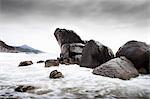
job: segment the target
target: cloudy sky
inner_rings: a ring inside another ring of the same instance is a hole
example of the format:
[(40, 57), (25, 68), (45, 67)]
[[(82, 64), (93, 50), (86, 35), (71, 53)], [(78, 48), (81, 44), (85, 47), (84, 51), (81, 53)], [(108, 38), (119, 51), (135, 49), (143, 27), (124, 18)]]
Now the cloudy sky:
[(138, 40), (150, 43), (148, 31), (150, 26), (150, 0), (0, 0), (0, 39), (7, 42), (9, 44), (14, 45), (18, 45), (27, 44), (35, 48), (49, 52), (59, 52), (59, 47), (57, 43), (53, 34), (55, 29), (58, 27), (62, 28), (71, 29), (81, 36), (81, 38), (87, 40), (94, 39), (110, 47), (115, 51), (123, 44), (129, 40)]

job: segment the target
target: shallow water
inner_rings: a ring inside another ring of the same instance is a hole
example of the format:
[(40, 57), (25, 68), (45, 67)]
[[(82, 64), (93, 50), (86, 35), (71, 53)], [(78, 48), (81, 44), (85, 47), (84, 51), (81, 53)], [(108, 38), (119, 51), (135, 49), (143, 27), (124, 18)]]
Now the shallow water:
[[(140, 75), (139, 77), (131, 79), (126, 81), (115, 78), (111, 78), (94, 75), (92, 73), (92, 69), (81, 67), (77, 65), (59, 65), (59, 67), (52, 67), (46, 68), (44, 67), (44, 63), (37, 64), (36, 62), (40, 60), (52, 59), (58, 57), (54, 54), (47, 53), (41, 54), (34, 54), (14, 53), (0, 53), (0, 96), (2, 96), (6, 98), (11, 97), (17, 97), (25, 99), (31, 98), (42, 99), (40, 98), (49, 99), (54, 99), (71, 98), (69, 99), (75, 98), (79, 98), (83, 99), (94, 98), (118, 99), (122, 98), (135, 99), (149, 99), (150, 97), (150, 75)], [(31, 85), (36, 87), (36, 89), (30, 92), (21, 93), (19, 92), (15, 92), (14, 89), (19, 85)], [(49, 76), (50, 72), (56, 69), (61, 72), (64, 76), (64, 78), (58, 79), (50, 79)], [(33, 65), (24, 67), (18, 67), (18, 66), (21, 61), (25, 61), (26, 60), (31, 60), (35, 63)]]

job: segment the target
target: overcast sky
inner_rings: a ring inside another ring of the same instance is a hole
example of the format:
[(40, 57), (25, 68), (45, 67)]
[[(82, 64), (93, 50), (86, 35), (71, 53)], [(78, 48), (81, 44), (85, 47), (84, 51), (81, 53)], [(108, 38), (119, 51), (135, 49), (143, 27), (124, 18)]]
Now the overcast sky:
[[(10, 44), (20, 45), (24, 43), (43, 50), (48, 51), (57, 49), (59, 51), (58, 46), (56, 41), (53, 35), (55, 28), (60, 27), (70, 29), (72, 29), (80, 35), (84, 39), (95, 39), (111, 47), (112, 44), (118, 44), (117, 47), (128, 40), (132, 39), (145, 41), (150, 43), (148, 39), (148, 32), (150, 25), (150, 0), (0, 0), (0, 39), (2, 39)], [(112, 40), (114, 42), (111, 44)]]

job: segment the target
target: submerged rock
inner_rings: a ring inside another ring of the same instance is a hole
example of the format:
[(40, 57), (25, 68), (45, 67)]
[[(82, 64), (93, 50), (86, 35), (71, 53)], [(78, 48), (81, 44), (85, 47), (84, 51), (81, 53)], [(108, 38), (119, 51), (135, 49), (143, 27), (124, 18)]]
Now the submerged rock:
[(107, 77), (115, 78), (119, 78), (125, 80), (127, 80), (131, 78), (137, 77), (139, 74), (135, 67), (134, 66), (134, 65), (131, 61), (124, 57), (119, 57), (121, 58), (116, 58), (112, 59), (109, 61), (103, 64), (98, 67), (97, 67), (93, 70), (93, 74), (99, 75)]
[(36, 62), (38, 63), (44, 63), (46, 61), (41, 60), (39, 61)]
[(0, 99), (23, 99), (21, 97), (14, 95), (10, 93), (6, 93), (2, 94), (0, 92)]
[(21, 63), (20, 61), (19, 68), (21, 66), (25, 66), (32, 65), (34, 63), (31, 61), (22, 61)]
[(148, 45), (146, 43), (137, 41), (130, 41), (128, 42), (121, 47), (119, 49), (116, 54), (117, 57), (124, 56), (130, 60), (131, 60), (135, 67), (139, 72), (143, 74), (147, 74), (150, 73), (150, 49)]
[(84, 43), (84, 41), (82, 41), (80, 37), (73, 31), (71, 30), (61, 29), (57, 28), (54, 33), (55, 36), (57, 41), (58, 41), (58, 42), (60, 46), (60, 48), (63, 44), (67, 44), (78, 43)]
[(59, 78), (63, 78), (64, 77), (62, 73), (57, 71), (58, 70), (55, 70), (51, 72), (49, 76), (49, 78), (53, 78), (54, 79)]
[(90, 42), (89, 40), (83, 49), (80, 63), (79, 64), (81, 67), (94, 68), (111, 59), (114, 57), (113, 53), (111, 49), (96, 41), (92, 40), (90, 40)]
[(46, 60), (45, 63), (45, 67), (58, 66), (59, 66), (59, 61), (55, 59), (49, 59), (51, 60)]
[(35, 89), (35, 87), (33, 86), (20, 85), (16, 88), (15, 87), (15, 91), (20, 92), (25, 92), (30, 91)]

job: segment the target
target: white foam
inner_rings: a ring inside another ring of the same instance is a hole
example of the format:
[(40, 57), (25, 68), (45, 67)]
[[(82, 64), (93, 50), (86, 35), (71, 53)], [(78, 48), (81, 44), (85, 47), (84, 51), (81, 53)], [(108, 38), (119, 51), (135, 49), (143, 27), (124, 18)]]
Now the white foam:
[[(55, 55), (51, 54), (29, 54), (19, 53), (15, 54), (5, 53), (0, 53), (0, 90), (1, 88), (0, 93), (10, 92), (15, 95), (25, 98), (33, 97), (36, 98), (65, 98), (63, 97), (72, 98), (84, 98), (82, 97), (94, 98), (94, 96), (115, 97), (119, 96), (122, 97), (150, 97), (150, 75), (142, 76), (126, 81), (114, 78), (111, 78), (94, 75), (92, 73), (93, 70), (88, 68), (80, 67), (77, 65), (71, 65), (67, 66), (65, 65), (61, 65), (58, 67), (54, 67), (46, 68), (44, 67), (44, 63), (38, 64), (36, 62), (39, 60), (44, 60), (52, 58), (55, 58)], [(14, 92), (13, 87), (14, 86), (19, 85), (22, 84), (27, 84), (32, 85), (37, 87), (39, 88), (32, 93), (18, 93)], [(54, 70), (56, 69), (61, 72), (64, 76), (64, 78), (58, 79), (49, 79), (49, 73), (53, 70)], [(34, 63), (33, 65), (25, 67), (18, 67), (19, 62), (25, 60), (32, 60)], [(42, 95), (37, 95), (41, 92), (46, 93)]]

